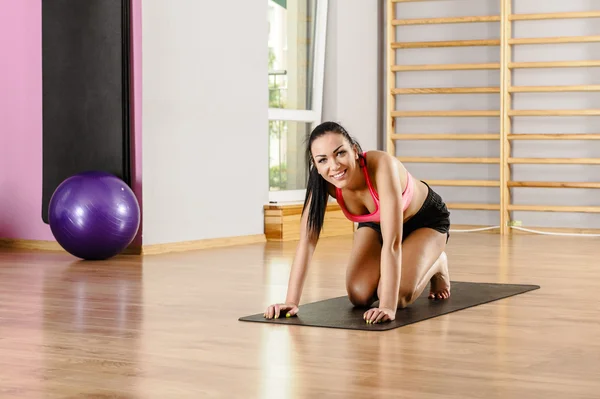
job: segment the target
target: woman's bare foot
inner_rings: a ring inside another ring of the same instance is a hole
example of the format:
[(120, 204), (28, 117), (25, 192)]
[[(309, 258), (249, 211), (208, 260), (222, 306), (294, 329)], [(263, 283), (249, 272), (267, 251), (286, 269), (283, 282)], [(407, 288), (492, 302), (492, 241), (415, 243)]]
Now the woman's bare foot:
[(446, 299), (450, 297), (450, 280), (448, 268), (448, 261), (445, 252), (442, 252), (437, 262), (440, 262), (440, 271), (433, 276), (430, 281), (431, 284), (430, 293), (428, 297), (430, 299)]

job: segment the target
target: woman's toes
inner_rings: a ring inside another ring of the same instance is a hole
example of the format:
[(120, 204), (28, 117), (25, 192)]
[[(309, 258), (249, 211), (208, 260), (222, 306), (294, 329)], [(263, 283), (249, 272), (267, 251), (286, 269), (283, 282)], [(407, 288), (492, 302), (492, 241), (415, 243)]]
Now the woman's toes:
[(440, 300), (444, 299), (448, 299), (450, 296), (450, 291), (445, 289), (446, 290), (444, 290), (437, 292), (430, 292), (428, 296), (429, 299)]

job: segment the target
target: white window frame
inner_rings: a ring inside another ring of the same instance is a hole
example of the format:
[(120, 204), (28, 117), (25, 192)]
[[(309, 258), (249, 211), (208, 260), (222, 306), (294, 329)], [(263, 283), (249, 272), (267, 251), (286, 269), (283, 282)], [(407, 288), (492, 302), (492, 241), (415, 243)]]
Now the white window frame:
[[(305, 122), (310, 124), (311, 130), (322, 122), (322, 117), (324, 84), (325, 64), (325, 56), (327, 29), (328, 0), (317, 0), (315, 23), (315, 46), (312, 89), (311, 110), (302, 110), (275, 108), (268, 108), (268, 120), (272, 121), (276, 120), (283, 121)], [(269, 202), (292, 202), (303, 201), (306, 193), (306, 189), (296, 190), (269, 191)]]

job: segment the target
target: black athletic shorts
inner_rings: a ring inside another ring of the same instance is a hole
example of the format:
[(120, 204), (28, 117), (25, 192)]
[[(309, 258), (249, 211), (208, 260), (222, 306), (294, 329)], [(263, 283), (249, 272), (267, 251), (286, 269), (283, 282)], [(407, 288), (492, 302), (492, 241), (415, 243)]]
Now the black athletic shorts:
[[(450, 219), (450, 213), (442, 198), (424, 182), (423, 182), (428, 188), (428, 194), (420, 210), (407, 221), (403, 224), (403, 233), (402, 242), (415, 230), (426, 227), (431, 228), (439, 232), (447, 235), (446, 243), (449, 239)], [(375, 222), (362, 222), (358, 224), (358, 228), (365, 227), (370, 227), (377, 231), (381, 242), (383, 241), (380, 224)]]

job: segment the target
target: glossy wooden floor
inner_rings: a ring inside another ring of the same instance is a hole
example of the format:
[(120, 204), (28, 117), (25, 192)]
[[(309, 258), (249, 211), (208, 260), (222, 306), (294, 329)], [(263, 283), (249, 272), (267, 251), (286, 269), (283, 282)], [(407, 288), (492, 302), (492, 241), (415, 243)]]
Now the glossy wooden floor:
[[(370, 332), (238, 322), (240, 316), (261, 312), (270, 302), (283, 300), (295, 243), (271, 243), (141, 258), (124, 257), (101, 263), (81, 263), (64, 254), (46, 254), (3, 251), (0, 255), (0, 398), (356, 398), (599, 398), (600, 390), (600, 239), (521, 235), (505, 239), (495, 234), (457, 233), (451, 237), (448, 250), (453, 280), (540, 284), (542, 289), (386, 332)], [(308, 302), (344, 294), (344, 268), (352, 237), (322, 239), (307, 282), (303, 299)]]

